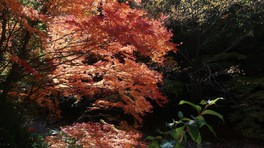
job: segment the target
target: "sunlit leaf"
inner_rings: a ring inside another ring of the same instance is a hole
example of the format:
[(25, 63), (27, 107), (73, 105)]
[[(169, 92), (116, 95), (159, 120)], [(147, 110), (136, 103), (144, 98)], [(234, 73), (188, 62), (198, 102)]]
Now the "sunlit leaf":
[(222, 99), (224, 98), (221, 97), (217, 98), (213, 100), (209, 100), (208, 99), (207, 104), (211, 105), (215, 104), (218, 100), (224, 100)]

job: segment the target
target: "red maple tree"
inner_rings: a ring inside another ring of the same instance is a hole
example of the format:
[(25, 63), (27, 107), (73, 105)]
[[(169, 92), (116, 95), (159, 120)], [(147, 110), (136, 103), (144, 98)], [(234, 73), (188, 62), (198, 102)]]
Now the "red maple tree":
[(21, 98), (18, 96), (27, 96), (27, 94), (22, 91), (29, 85), (27, 84), (32, 82), (30, 77), (33, 75), (35, 78), (40, 79), (40, 74), (36, 68), (36, 64), (40, 64), (39, 57), (39, 52), (43, 49), (42, 46), (45, 42), (45, 38), (48, 37), (39, 25), (47, 22), (48, 18), (45, 14), (44, 16), (40, 11), (34, 9), (28, 5), (24, 5), (20, 2), (16, 0), (2, 0), (0, 3), (0, 68), (0, 75), (1, 73), (0, 82), (0, 98), (0, 104), (8, 99), (10, 94), (19, 99)]
[[(37, 35), (42, 44), (41, 52), (32, 50), (27, 53), (42, 53), (30, 61), (25, 57), (21, 58), (13, 54), (10, 59), (24, 68), (28, 72), (40, 79), (24, 91), (28, 98), (35, 100), (42, 106), (48, 108), (53, 112), (57, 112), (58, 98), (73, 96), (79, 101), (82, 99), (88, 99), (95, 100), (88, 110), (118, 108), (123, 110), (124, 113), (132, 115), (138, 123), (142, 123), (142, 118), (146, 113), (151, 112), (152, 108), (151, 100), (162, 106), (168, 100), (159, 91), (157, 84), (162, 82), (162, 75), (156, 71), (148, 67), (148, 64), (153, 63), (163, 64), (164, 57), (168, 51), (175, 50), (175, 45), (170, 42), (172, 33), (165, 28), (160, 20), (155, 20), (147, 17), (147, 13), (143, 10), (133, 9), (124, 3), (121, 4), (114, 0), (103, 1), (91, 0), (51, 0), (42, 3), (41, 9), (35, 9), (19, 4), (14, 0), (5, 0), (4, 4), (8, 6), (16, 15), (14, 6), (19, 7), (20, 12), (25, 11), (25, 17), (31, 21), (38, 20), (47, 27), (43, 31), (31, 24), (29, 24), (23, 18), (21, 21), (22, 25), (29, 33)], [(54, 100), (50, 100), (50, 95), (56, 96)], [(38, 58), (37, 62), (33, 60)]]

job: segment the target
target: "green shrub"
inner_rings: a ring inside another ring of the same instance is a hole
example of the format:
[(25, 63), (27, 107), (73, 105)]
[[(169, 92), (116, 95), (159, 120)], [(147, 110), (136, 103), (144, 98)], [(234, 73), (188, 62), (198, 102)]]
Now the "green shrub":
[[(195, 116), (191, 116), (190, 118), (184, 117), (183, 113), (180, 110), (178, 113), (179, 120), (175, 121), (174, 119), (172, 123), (167, 123), (167, 124), (170, 129), (169, 131), (163, 132), (159, 131), (159, 133), (163, 135), (161, 136), (155, 136), (157, 137), (150, 136), (145, 139), (152, 141), (149, 145), (150, 148), (174, 148), (172, 147), (180, 148), (185, 146), (188, 139), (192, 140), (193, 141), (198, 144), (202, 143), (202, 138), (200, 133), (200, 129), (205, 126), (214, 134), (216, 135), (214, 131), (212, 126), (207, 123), (204, 117), (206, 115), (210, 115), (215, 116), (219, 118), (224, 121), (223, 116), (220, 114), (212, 110), (207, 109), (213, 105), (219, 100), (223, 98), (215, 98), (217, 99), (207, 101), (203, 100), (200, 103), (200, 105), (197, 105), (185, 100), (180, 101), (179, 105), (187, 104), (191, 106), (197, 111), (197, 115)], [(204, 106), (203, 109), (201, 106)]]

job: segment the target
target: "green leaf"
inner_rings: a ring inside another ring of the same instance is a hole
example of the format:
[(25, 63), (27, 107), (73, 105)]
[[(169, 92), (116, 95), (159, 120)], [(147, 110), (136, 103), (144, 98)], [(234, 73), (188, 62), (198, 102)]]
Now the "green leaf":
[(198, 126), (188, 126), (189, 128), (189, 132), (188, 132), (192, 140), (196, 142), (198, 144), (202, 143), (201, 142), (201, 136)]
[(149, 136), (144, 139), (146, 140), (150, 140), (151, 141), (155, 140), (155, 137), (151, 136)]
[(212, 126), (208, 124), (205, 124), (208, 128), (210, 132), (212, 132), (216, 137), (216, 134)]
[(173, 130), (169, 131), (170, 136), (174, 139), (176, 140), (177, 138), (177, 134), (176, 130)]
[(181, 120), (183, 118), (183, 114), (180, 110), (178, 113), (178, 116)]
[(180, 127), (179, 127), (174, 130), (173, 130), (169, 132), (172, 137), (178, 142), (176, 143), (181, 143), (185, 135), (184, 126)]
[(213, 105), (214, 104), (219, 100), (224, 100), (222, 99), (224, 98), (221, 97), (217, 98), (211, 101), (209, 100), (206, 102), (210, 105)]
[(154, 141), (157, 140), (162, 140), (162, 137), (160, 136), (152, 137), (154, 136), (149, 136), (144, 139), (146, 140)]
[(203, 100), (198, 104), (205, 105), (207, 104), (207, 101), (206, 100)]
[(200, 115), (195, 118), (198, 120), (205, 120), (203, 116)]
[(207, 114), (216, 116), (222, 120), (224, 121), (223, 116), (220, 114), (212, 110), (205, 110), (202, 114), (202, 115), (206, 115)]
[(196, 117), (197, 122), (199, 123), (199, 127), (203, 127), (202, 126), (206, 125), (206, 122), (203, 116), (200, 115)]
[(180, 120), (184, 121), (188, 121), (192, 120), (192, 119), (185, 117)]
[(198, 111), (198, 113), (201, 112), (202, 108), (198, 105), (197, 105), (185, 100), (181, 100), (179, 103), (179, 105), (186, 104), (190, 105)]
[(153, 143), (149, 143), (151, 144), (147, 147), (150, 148), (160, 148), (160, 146), (158, 142), (156, 141), (151, 142)]

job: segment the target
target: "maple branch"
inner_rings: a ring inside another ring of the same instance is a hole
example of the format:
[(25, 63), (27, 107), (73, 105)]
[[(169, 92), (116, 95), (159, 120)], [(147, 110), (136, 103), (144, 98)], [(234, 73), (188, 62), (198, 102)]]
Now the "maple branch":
[[(56, 48), (54, 47), (52, 51), (50, 52), (45, 52), (45, 54), (43, 54), (39, 56), (38, 56), (32, 60), (34, 60), (47, 56), (45, 55), (56, 54), (65, 53), (65, 51), (61, 51), (68, 48), (69, 48), (84, 46), (85, 44), (83, 43), (87, 43), (88, 40), (88, 42), (93, 40), (89, 40), (85, 39), (81, 41), (78, 41), (70, 43), (69, 44), (59, 48)], [(63, 37), (59, 39), (57, 39), (55, 40), (57, 41), (61, 39), (63, 39)], [(48, 43), (50, 43), (54, 42), (52, 41), (50, 42)], [(93, 45), (91, 44), (92, 45), (87, 45), (89, 46)], [(55, 44), (53, 45), (55, 46)], [(80, 44), (77, 44), (78, 43)]]
[(34, 85), (33, 83), (30, 90), (27, 96), (27, 99), (30, 99), (31, 96), (38, 91), (48, 85), (50, 84), (48, 83), (52, 80), (49, 79), (44, 80), (41, 84), (41, 82), (37, 83), (38, 84), (36, 88), (35, 86), (36, 86), (36, 84)]
[[(41, 71), (44, 70), (49, 69), (55, 67), (59, 66), (57, 65), (65, 64), (65, 63), (73, 61), (83, 56), (91, 54), (88, 52), (87, 51), (86, 49), (86, 53), (71, 53), (67, 55), (55, 57), (51, 58), (53, 59), (49, 59), (46, 61), (43, 62), (48, 62), (53, 60), (56, 59), (61, 59), (75, 55), (79, 55), (78, 54), (80, 55), (72, 59), (66, 60), (65, 60), (62, 62), (55, 64), (51, 66), (46, 67), (41, 69), (37, 69)], [(104, 46), (104, 45), (108, 45), (109, 43), (110, 42), (106, 42), (101, 45), (93, 46), (93, 48), (90, 48), (88, 51), (92, 51), (93, 49), (97, 49), (99, 46), (100, 48)], [(78, 47), (82, 45), (74, 45), (72, 46), (67, 46), (63, 47), (60, 49), (57, 50), (61, 50), (67, 48)], [(49, 53), (46, 54), (55, 53), (61, 53), (59, 52), (51, 52)], [(43, 64), (44, 63), (40, 64), (37, 66), (35, 67), (37, 67)], [(44, 56), (43, 54), (42, 56)]]
[(9, 33), (9, 35), (6, 41), (5, 47), (5, 51), (7, 49), (8, 45), (9, 42), (12, 36), (17, 32), (23, 28), (22, 26), (16, 30), (15, 29), (16, 25), (17, 27), (18, 22), (17, 20), (11, 30), (10, 29), (8, 35)]
[[(14, 62), (11, 69), (7, 75), (7, 76), (3, 83), (4, 88), (2, 90), (2, 94), (1, 94), (3, 98), (6, 98), (8, 93), (10, 90), (12, 84), (16, 82), (20, 79), (21, 79), (21, 75), (23, 72), (19, 70), (20, 68), (20, 66), (16, 63)], [(24, 33), (24, 39), (25, 39), (23, 43), (21, 45), (19, 50), (17, 51), (19, 51), (19, 55), (23, 57), (25, 57), (27, 53), (26, 48), (26, 47), (30, 40), (30, 35), (29, 31), (25, 30)]]

